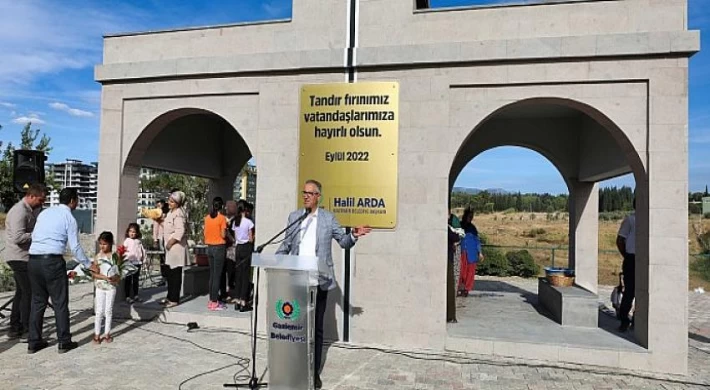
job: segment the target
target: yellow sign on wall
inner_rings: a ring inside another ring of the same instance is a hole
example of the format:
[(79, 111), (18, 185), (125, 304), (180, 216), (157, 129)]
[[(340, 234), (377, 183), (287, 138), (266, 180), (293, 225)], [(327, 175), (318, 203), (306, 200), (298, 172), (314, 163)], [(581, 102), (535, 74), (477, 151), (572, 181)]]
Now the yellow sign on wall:
[(398, 182), (398, 109), (399, 85), (395, 82), (364, 82), (308, 85), (302, 86), (300, 100), (300, 133), (299, 192), (304, 182), (309, 179), (318, 180), (323, 186), (321, 206), (334, 213), (343, 226), (354, 226), (367, 225), (378, 228), (392, 228), (396, 225)]

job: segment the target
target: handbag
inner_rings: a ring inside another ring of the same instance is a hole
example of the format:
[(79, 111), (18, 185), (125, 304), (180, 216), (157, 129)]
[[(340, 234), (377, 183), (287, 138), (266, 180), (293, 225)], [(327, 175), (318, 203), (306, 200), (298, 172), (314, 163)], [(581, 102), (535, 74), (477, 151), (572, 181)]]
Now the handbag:
[(227, 247), (226, 252), (226, 258), (232, 261), (236, 261), (236, 246), (234, 245), (230, 245), (232, 246)]

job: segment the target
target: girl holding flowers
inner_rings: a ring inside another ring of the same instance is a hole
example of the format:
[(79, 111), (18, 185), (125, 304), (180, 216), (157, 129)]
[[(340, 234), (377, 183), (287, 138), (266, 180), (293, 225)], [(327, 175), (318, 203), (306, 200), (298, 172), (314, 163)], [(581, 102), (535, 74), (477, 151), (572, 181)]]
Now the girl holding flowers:
[[(99, 344), (104, 341), (110, 344), (113, 340), (110, 333), (111, 329), (113, 306), (116, 293), (116, 286), (120, 280), (120, 269), (123, 253), (113, 253), (114, 236), (111, 232), (104, 231), (98, 237), (99, 251), (94, 258), (92, 268), (97, 269), (99, 272), (92, 273), (95, 285), (95, 333), (93, 339), (94, 344)], [(101, 337), (101, 330), (102, 318), (104, 321), (104, 332)]]

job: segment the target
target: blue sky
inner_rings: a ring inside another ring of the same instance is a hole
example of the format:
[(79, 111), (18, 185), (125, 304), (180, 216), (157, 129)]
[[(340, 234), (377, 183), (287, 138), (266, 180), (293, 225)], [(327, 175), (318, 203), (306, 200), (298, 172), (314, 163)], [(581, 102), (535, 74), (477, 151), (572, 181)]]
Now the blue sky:
[[(102, 34), (288, 18), (291, 14), (291, 0), (177, 1), (162, 0), (100, 1), (77, 0), (70, 3), (45, 0), (28, 1), (0, 1), (0, 45), (3, 49), (0, 74), (0, 140), (17, 143), (19, 131), (28, 120), (52, 137), (54, 150), (49, 160), (58, 162), (70, 157), (94, 162), (97, 158), (100, 98), (100, 85), (93, 81), (93, 67), (102, 61)], [(559, 174), (549, 162), (532, 151), (512, 146), (488, 150), (469, 163), (457, 180), (456, 186), (484, 188), (502, 188), (513, 191), (563, 193), (566, 189)], [(701, 191), (710, 181), (710, 95), (710, 50), (696, 54), (690, 61), (689, 164), (690, 191)], [(689, 27), (701, 30), (703, 44), (710, 41), (710, 0), (689, 0)], [(430, 0), (433, 6), (454, 6), (498, 2), (516, 2), (504, 0)], [(633, 185), (633, 179), (628, 176), (605, 182), (601, 185)]]

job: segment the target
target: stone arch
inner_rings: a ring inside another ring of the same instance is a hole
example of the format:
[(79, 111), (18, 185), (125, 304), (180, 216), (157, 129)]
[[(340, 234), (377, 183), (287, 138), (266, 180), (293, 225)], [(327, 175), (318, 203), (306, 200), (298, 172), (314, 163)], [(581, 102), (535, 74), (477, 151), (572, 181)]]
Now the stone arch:
[(529, 143), (514, 141), (510, 141), (489, 146), (475, 155), (465, 158), (462, 152), (475, 141), (476, 133), (501, 114), (519, 107), (553, 106), (562, 107), (582, 113), (606, 130), (611, 137), (615, 140), (617, 145), (623, 154), (637, 183), (642, 183), (646, 181), (646, 170), (644, 162), (629, 138), (623, 130), (599, 109), (575, 99), (556, 97), (532, 97), (518, 100), (501, 106), (491, 112), (478, 123), (470, 132), (466, 134), (455, 154), (451, 166), (449, 177), (449, 189), (453, 188), (453, 182), (466, 164), (481, 152), (499, 146), (520, 146), (536, 151), (546, 157), (556, 168), (562, 172), (560, 158), (542, 145), (533, 145)]
[[(222, 116), (210, 110), (192, 107), (186, 107), (169, 110), (157, 116), (146, 125), (129, 148), (123, 166), (123, 170), (139, 167), (148, 162), (148, 166), (171, 171), (216, 179), (238, 173), (238, 171), (253, 155), (246, 141), (234, 125)], [(212, 155), (213, 161), (210, 165), (185, 167), (178, 166), (169, 167), (171, 161), (159, 162), (170, 153), (175, 161), (180, 159), (179, 153), (187, 153), (186, 161), (200, 157), (200, 146), (218, 145), (222, 147), (221, 156)], [(192, 142), (181, 142), (169, 143), (170, 137), (185, 138), (189, 136)], [(199, 130), (198, 135), (189, 134), (195, 130)], [(179, 150), (170, 150), (174, 148)]]
[(126, 144), (120, 165), (119, 186), (120, 201), (117, 206), (118, 226), (125, 226), (136, 219), (136, 198), (139, 191), (139, 177), (141, 167), (151, 168), (183, 174), (202, 177), (209, 179), (208, 199), (218, 195), (225, 199), (232, 199), (235, 180), (242, 169), (253, 155), (246, 140), (233, 124), (222, 115), (212, 110), (194, 107), (182, 107), (165, 110), (156, 110), (159, 114), (141, 113), (130, 118), (133, 125), (122, 142)]
[[(576, 268), (578, 285), (592, 292), (597, 293), (598, 275), (598, 189), (597, 182), (629, 173), (634, 175), (637, 192), (637, 258), (637, 266), (641, 268), (647, 267), (648, 259), (648, 184), (643, 148), (633, 144), (629, 135), (607, 115), (599, 109), (579, 100), (556, 97), (531, 97), (505, 103), (488, 114), (465, 135), (452, 160), (449, 176), (449, 191), (466, 164), (480, 154), (495, 147), (506, 146), (521, 146), (539, 153), (552, 163), (561, 174), (569, 190), (569, 253), (570, 267)], [(637, 331), (639, 343), (647, 345), (644, 335), (648, 326), (646, 319), (648, 312), (647, 281), (642, 268), (636, 273), (637, 297)]]

